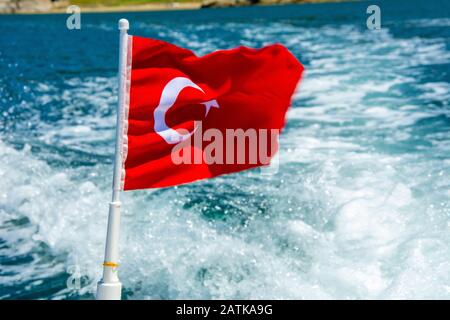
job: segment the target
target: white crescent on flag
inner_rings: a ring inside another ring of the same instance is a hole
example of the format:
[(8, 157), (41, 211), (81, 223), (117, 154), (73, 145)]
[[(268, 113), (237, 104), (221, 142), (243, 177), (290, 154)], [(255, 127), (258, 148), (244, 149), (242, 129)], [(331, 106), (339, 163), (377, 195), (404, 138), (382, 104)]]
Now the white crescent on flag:
[[(154, 111), (154, 129), (168, 144), (175, 144), (187, 139), (197, 130), (197, 126), (190, 132), (186, 134), (181, 134), (167, 125), (165, 118), (167, 112), (174, 104), (180, 93), (184, 88), (191, 87), (205, 93), (199, 86), (186, 77), (175, 77), (165, 85), (164, 89), (163, 89), (158, 107)], [(202, 103), (206, 108), (205, 118), (206, 117), (211, 107), (220, 108), (216, 100), (210, 100)]]

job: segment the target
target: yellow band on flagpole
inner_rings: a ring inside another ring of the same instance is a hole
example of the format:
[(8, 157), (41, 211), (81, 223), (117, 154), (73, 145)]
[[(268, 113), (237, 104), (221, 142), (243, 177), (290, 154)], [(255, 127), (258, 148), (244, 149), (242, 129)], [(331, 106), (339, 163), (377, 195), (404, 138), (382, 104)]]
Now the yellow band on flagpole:
[(110, 267), (118, 267), (119, 265), (119, 264), (112, 262), (105, 262), (104, 261), (103, 266)]

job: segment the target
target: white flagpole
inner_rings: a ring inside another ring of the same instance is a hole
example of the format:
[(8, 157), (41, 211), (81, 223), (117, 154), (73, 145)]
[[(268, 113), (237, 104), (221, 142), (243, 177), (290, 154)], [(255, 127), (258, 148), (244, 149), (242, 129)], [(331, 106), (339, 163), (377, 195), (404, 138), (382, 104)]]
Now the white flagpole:
[(119, 73), (118, 71), (119, 84), (118, 103), (116, 133), (115, 159), (114, 166), (113, 185), (112, 200), (109, 205), (109, 212), (104, 262), (103, 267), (103, 278), (98, 282), (96, 300), (120, 300), (122, 285), (118, 277), (118, 269), (120, 218), (120, 208), (121, 204), (120, 199), (123, 155), (122, 154), (125, 99), (125, 88), (127, 69), (128, 36), (127, 31), (129, 28), (129, 22), (125, 19), (119, 19), (120, 40), (119, 63)]

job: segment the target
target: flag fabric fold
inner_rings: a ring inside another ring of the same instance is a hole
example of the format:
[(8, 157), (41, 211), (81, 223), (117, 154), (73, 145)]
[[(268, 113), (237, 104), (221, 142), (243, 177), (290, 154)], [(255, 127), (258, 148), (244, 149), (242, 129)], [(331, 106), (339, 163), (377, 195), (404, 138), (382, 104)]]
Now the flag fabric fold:
[(275, 44), (259, 49), (240, 47), (228, 50), (221, 50), (199, 57), (189, 50), (161, 41), (134, 36), (130, 36), (128, 85), (123, 152), (124, 169), (122, 178), (124, 190), (164, 187), (181, 184), (269, 164), (270, 160), (278, 149), (278, 143), (269, 133), (278, 132), (284, 127), (286, 113), (291, 103), (292, 96), (302, 75), (303, 66), (283, 45)]

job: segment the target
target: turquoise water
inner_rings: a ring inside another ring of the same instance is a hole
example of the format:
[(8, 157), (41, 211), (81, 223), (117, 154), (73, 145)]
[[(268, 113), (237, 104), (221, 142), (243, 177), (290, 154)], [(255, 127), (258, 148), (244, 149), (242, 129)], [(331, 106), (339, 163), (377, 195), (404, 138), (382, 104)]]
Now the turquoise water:
[(0, 298), (91, 299), (101, 272), (112, 168), (118, 36), (117, 21), (121, 16), (130, 19), (132, 34), (162, 39), (191, 49), (200, 55), (214, 50), (243, 45), (257, 47), (278, 41), (286, 45), (308, 69), (293, 104), (281, 142), (279, 173), (265, 176), (255, 170), (174, 188), (126, 193), (123, 198), (120, 274), (127, 299), (226, 298), (326, 299), (397, 298), (450, 298), (450, 3), (446, 1), (376, 1), (381, 8), (382, 30), (366, 30), (366, 9), (370, 2), (151, 13), (83, 14), (81, 31), (70, 31), (65, 28), (66, 15), (0, 16)]

